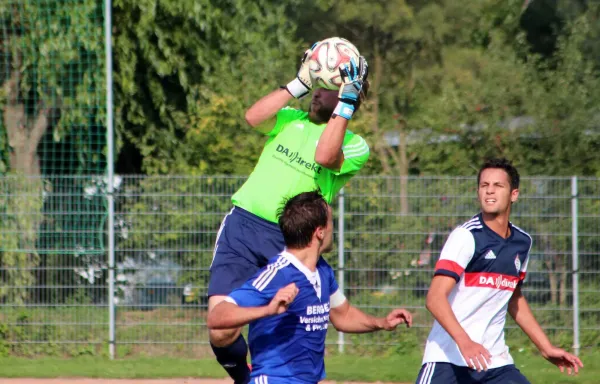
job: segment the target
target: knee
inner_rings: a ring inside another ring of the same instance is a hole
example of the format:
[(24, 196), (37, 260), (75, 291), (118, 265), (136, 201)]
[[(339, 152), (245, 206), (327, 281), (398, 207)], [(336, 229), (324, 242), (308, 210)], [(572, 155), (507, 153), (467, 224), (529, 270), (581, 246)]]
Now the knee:
[(209, 329), (209, 336), (210, 342), (213, 346), (218, 347), (225, 347), (235, 342), (241, 333), (241, 327), (236, 329), (227, 329), (223, 330), (223, 329), (219, 330)]

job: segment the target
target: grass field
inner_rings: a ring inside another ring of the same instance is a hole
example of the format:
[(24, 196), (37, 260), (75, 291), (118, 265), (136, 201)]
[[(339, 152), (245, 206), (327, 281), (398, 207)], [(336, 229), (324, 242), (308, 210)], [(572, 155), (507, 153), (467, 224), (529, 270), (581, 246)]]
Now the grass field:
[[(201, 359), (197, 360), (187, 359), (151, 358), (127, 359), (111, 361), (106, 359), (86, 357), (69, 359), (46, 358), (34, 359), (14, 358), (0, 358), (0, 377), (7, 378), (27, 377), (32, 378), (79, 377), (98, 378), (170, 378), (185, 377), (222, 378), (225, 374), (213, 359)], [(414, 382), (419, 369), (421, 356), (413, 353), (413, 355), (398, 355), (387, 357), (376, 357), (345, 355), (333, 356), (326, 358), (327, 378), (331, 380), (365, 381), (370, 382), (382, 381), (391, 382)], [(559, 370), (538, 356), (515, 353), (515, 359), (518, 367), (529, 379), (534, 384), (564, 384), (568, 383), (589, 384), (600, 384), (600, 365), (596, 363), (600, 357), (600, 351), (581, 354), (585, 367), (579, 375), (575, 377), (560, 374)]]

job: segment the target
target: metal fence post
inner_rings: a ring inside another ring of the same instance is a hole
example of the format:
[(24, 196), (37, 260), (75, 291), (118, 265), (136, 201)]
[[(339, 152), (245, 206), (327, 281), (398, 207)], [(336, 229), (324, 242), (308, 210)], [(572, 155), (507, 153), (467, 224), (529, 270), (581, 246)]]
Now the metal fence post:
[(112, 69), (112, 52), (111, 29), (112, 5), (111, 0), (105, 0), (104, 18), (105, 40), (106, 80), (106, 113), (107, 135), (107, 180), (108, 230), (108, 282), (109, 332), (109, 355), (110, 359), (114, 359), (115, 355), (115, 301), (114, 295), (115, 291), (114, 287), (115, 279), (114, 271), (115, 261), (114, 208), (114, 197), (113, 193), (114, 183), (114, 166), (113, 162), (114, 154), (113, 109)]
[(572, 274), (573, 296), (573, 347), (575, 354), (579, 354), (580, 346), (579, 311), (579, 273), (578, 258), (579, 254), (578, 249), (578, 189), (577, 176), (573, 176), (571, 180), (571, 191), (572, 197), (571, 201), (572, 221)]
[[(344, 245), (344, 226), (345, 202), (344, 189), (342, 188), (338, 196), (338, 266), (338, 283), (340, 291), (344, 294), (345, 286), (345, 280), (344, 282), (345, 274), (344, 267), (345, 262)], [(340, 353), (344, 352), (344, 332), (338, 332), (338, 349)]]

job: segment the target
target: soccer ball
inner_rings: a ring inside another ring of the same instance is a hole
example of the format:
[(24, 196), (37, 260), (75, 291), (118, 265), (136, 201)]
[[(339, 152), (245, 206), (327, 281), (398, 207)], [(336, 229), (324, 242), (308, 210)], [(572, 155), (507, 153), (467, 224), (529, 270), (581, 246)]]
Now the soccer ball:
[(352, 57), (358, 65), (360, 53), (357, 48), (349, 41), (343, 38), (337, 37), (332, 37), (321, 41), (313, 48), (312, 54), (309, 59), (309, 70), (313, 87), (319, 87), (334, 90), (338, 90), (341, 86), (342, 82), (338, 67), (343, 63), (349, 62)]

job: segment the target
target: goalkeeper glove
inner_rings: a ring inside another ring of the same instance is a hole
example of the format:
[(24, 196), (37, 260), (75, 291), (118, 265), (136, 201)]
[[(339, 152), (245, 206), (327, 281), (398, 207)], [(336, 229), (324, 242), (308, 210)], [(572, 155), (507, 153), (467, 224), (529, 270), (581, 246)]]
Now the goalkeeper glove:
[(368, 74), (368, 65), (366, 59), (362, 56), (360, 56), (358, 66), (353, 57), (349, 63), (345, 63), (340, 66), (340, 73), (342, 81), (338, 96), (339, 101), (334, 111), (334, 116), (340, 116), (348, 120), (350, 120), (361, 101), (361, 94), (363, 90), (363, 86), (367, 80)]
[(302, 58), (300, 67), (295, 79), (288, 83), (285, 87), (290, 94), (294, 97), (298, 99), (302, 98), (308, 94), (312, 88), (312, 84), (311, 79), (308, 60), (312, 54), (314, 48), (317, 46), (318, 42), (316, 42), (310, 48), (306, 50)]

